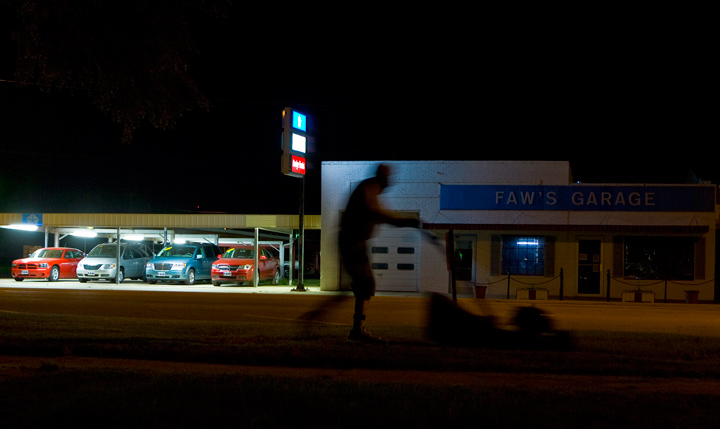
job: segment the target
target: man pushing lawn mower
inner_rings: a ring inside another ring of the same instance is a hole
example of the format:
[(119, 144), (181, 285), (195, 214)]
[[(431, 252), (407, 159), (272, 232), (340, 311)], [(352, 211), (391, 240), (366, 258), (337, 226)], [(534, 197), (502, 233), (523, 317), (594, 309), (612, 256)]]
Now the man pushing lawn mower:
[[(375, 226), (385, 223), (398, 227), (421, 227), (418, 219), (398, 216), (385, 210), (377, 199), (390, 184), (391, 168), (388, 164), (378, 164), (375, 176), (361, 181), (351, 194), (340, 223), (339, 240), (339, 249), (344, 266), (351, 278), (351, 286), (355, 300), (352, 326), (347, 341), (367, 343), (386, 344), (383, 339), (368, 332), (364, 326), (368, 302), (375, 293), (376, 286), (368, 254), (367, 241), (372, 237)], [(520, 308), (514, 322), (518, 329), (510, 331), (497, 328), (492, 317), (479, 316), (468, 313), (440, 294), (432, 294), (428, 314), (428, 339), (439, 344), (467, 346), (556, 346), (564, 341), (556, 341), (557, 335), (551, 335), (552, 341), (547, 341), (548, 334), (554, 334), (549, 325), (549, 320), (543, 312), (533, 308)], [(310, 321), (317, 319), (328, 307), (339, 300), (333, 300), (306, 314), (303, 320)], [(437, 236), (421, 230), (436, 246), (442, 246)]]
[(352, 193), (340, 223), (339, 242), (340, 253), (345, 267), (351, 278), (351, 285), (355, 299), (353, 326), (348, 337), (349, 341), (372, 342), (382, 342), (382, 339), (365, 330), (364, 325), (366, 307), (371, 297), (375, 295), (375, 283), (367, 251), (367, 241), (371, 238), (375, 225), (385, 223), (400, 227), (411, 227), (418, 228), (420, 224), (419, 220), (412, 218), (399, 217), (385, 210), (377, 199), (390, 183), (391, 167), (386, 164), (380, 164), (377, 168), (376, 175), (361, 182)]

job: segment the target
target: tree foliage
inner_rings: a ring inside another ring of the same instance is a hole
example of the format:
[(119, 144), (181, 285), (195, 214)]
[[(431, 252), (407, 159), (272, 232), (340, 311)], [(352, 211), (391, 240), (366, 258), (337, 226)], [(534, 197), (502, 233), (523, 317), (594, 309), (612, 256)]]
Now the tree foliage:
[(208, 109), (210, 102), (201, 92), (191, 71), (191, 62), (198, 53), (198, 47), (193, 32), (201, 21), (222, 15), (222, 0), (52, 0), (3, 0), (16, 15), (12, 35), (18, 50), (15, 78), (24, 84), (36, 85), (48, 91), (66, 91), (86, 93), (97, 107), (122, 127), (124, 141), (129, 143), (137, 126), (147, 122), (158, 128), (172, 128), (183, 113), (199, 108)]

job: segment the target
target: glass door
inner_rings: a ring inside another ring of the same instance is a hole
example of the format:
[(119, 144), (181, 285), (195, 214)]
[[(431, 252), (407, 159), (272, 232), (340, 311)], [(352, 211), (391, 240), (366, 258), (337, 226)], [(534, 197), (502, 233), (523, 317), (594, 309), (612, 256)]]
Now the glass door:
[(587, 294), (596, 295), (600, 294), (601, 274), (601, 240), (584, 240), (579, 240), (578, 253), (578, 294)]

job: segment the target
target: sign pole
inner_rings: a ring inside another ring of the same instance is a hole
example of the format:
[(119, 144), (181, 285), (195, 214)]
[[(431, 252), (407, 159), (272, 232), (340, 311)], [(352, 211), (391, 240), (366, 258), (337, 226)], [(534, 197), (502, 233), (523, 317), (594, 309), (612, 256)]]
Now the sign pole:
[(304, 231), (304, 205), (305, 183), (305, 178), (304, 175), (301, 179), (300, 204), (299, 219), (299, 259), (298, 280), (298, 284), (296, 288), (291, 291), (299, 291), (303, 292), (308, 290), (304, 286), (304, 252), (305, 248)]

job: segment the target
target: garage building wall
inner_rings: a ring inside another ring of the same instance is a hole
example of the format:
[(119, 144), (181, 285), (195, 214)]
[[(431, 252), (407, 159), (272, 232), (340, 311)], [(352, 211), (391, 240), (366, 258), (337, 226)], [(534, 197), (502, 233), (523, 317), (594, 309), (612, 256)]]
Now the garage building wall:
[[(389, 210), (419, 214), (421, 221), (428, 223), (478, 223), (478, 215), (476, 211), (457, 212), (443, 212), (439, 211), (440, 189), (441, 184), (488, 184), (503, 183), (521, 185), (566, 185), (571, 177), (569, 163), (561, 161), (384, 161), (395, 168), (390, 187), (381, 196), (381, 203)], [(340, 216), (352, 191), (359, 182), (374, 175), (379, 161), (335, 161), (322, 163), (321, 210), (321, 247), (323, 256), (321, 262), (321, 290), (340, 290), (340, 266), (337, 241)], [(419, 257), (420, 273), (419, 292), (447, 292), (448, 280), (444, 249), (440, 249), (423, 239)], [(487, 217), (483, 214), (481, 221), (485, 223), (511, 223), (517, 214), (497, 212)], [(438, 236), (444, 238), (444, 232), (436, 232)]]
[[(636, 287), (654, 292), (659, 299), (665, 296), (665, 284), (656, 281), (624, 279), (617, 266), (622, 266), (622, 241), (629, 236), (687, 236), (695, 238), (695, 279), (681, 286), (673, 285), (667, 288), (667, 297), (671, 300), (682, 299), (685, 288), (699, 289), (703, 299), (714, 299), (717, 208), (701, 211), (629, 211), (523, 210), (440, 210), (440, 188), (444, 185), (531, 185), (587, 188), (572, 183), (569, 163), (560, 161), (401, 161), (388, 163), (396, 168), (391, 185), (380, 199), (387, 209), (417, 214), (432, 232), (443, 239), (447, 230), (443, 225), (453, 225), (454, 234), (476, 237), (475, 260), (473, 277), (476, 283), (489, 284), (487, 296), (491, 298), (514, 298), (518, 288), (542, 284), (554, 297), (560, 294), (558, 277), (562, 269), (564, 297), (585, 297), (578, 288), (580, 241), (599, 241), (599, 264), (592, 268), (600, 272), (600, 291), (591, 295), (597, 298), (604, 297), (607, 291), (607, 272), (611, 274), (611, 297), (618, 298), (623, 290)], [(351, 192), (360, 181), (373, 175), (379, 162), (323, 162), (322, 167), (322, 253), (321, 290), (336, 290), (340, 288), (340, 267), (337, 243), (339, 217)], [(551, 266), (542, 276), (516, 276), (523, 284), (512, 281), (508, 290), (507, 277), (493, 267), (493, 238), (505, 235), (546, 236), (552, 245)], [(444, 251), (422, 240), (420, 244), (418, 291), (447, 293), (450, 289)], [(469, 285), (460, 283), (459, 292), (470, 292)], [(597, 188), (623, 186), (616, 184), (590, 185)], [(688, 228), (696, 228), (688, 233), (683, 233)], [(652, 185), (632, 184), (637, 187)]]

